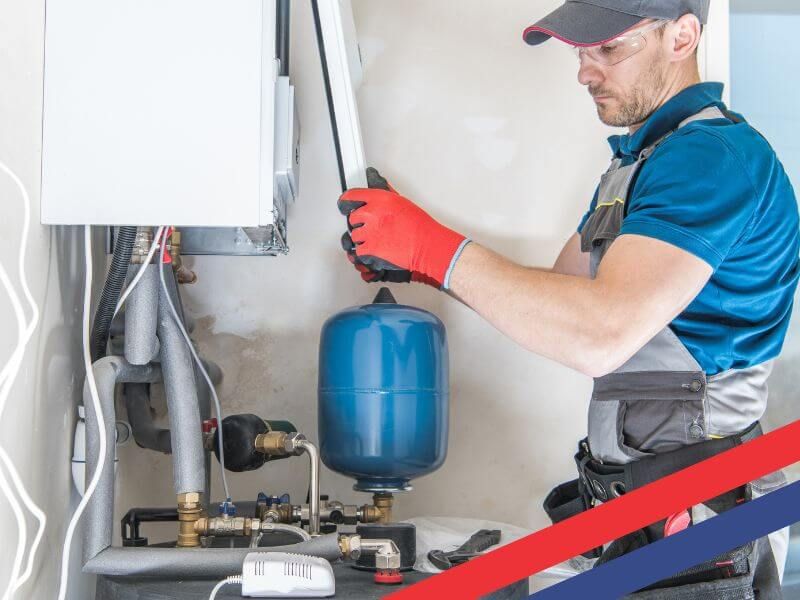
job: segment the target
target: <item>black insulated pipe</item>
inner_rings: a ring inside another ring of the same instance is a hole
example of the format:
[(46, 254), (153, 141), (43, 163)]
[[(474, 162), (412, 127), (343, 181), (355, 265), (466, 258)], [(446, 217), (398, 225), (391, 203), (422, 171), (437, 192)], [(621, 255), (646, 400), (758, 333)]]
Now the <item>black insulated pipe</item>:
[(171, 435), (169, 429), (155, 427), (150, 400), (150, 384), (133, 383), (124, 385), (124, 395), (128, 418), (133, 434), (136, 443), (139, 447), (167, 454), (171, 454)]
[(144, 547), (148, 545), (148, 538), (141, 536), (140, 531), (140, 524), (154, 522), (178, 522), (179, 519), (177, 509), (173, 508), (132, 508), (121, 520), (121, 537), (123, 547)]
[(276, 45), (276, 56), (280, 62), (280, 76), (289, 76), (290, 64), (290, 43), (291, 37), (290, 33), (291, 25), (291, 4), (290, 0), (277, 0), (277, 22)]
[(106, 351), (112, 319), (126, 281), (134, 244), (137, 236), (137, 227), (121, 227), (115, 240), (112, 260), (94, 319), (91, 335), (91, 354), (93, 363), (106, 356)]

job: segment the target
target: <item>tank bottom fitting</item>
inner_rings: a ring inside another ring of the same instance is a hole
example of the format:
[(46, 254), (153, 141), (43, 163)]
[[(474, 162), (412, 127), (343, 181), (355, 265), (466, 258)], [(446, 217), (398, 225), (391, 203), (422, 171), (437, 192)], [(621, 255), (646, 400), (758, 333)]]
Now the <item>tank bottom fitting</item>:
[(393, 494), (389, 492), (383, 492), (379, 493), (375, 493), (373, 497), (373, 503), (380, 514), (378, 521), (378, 523), (385, 524), (391, 523), (393, 515), (392, 512), (394, 500)]

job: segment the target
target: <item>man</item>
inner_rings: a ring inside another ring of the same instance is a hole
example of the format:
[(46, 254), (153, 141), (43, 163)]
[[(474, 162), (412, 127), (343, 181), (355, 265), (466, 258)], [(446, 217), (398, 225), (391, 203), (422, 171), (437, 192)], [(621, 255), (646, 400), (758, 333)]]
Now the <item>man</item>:
[[(614, 160), (602, 179), (585, 217), (551, 270), (519, 266), (440, 224), (370, 170), (370, 190), (348, 190), (338, 203), (351, 228), (343, 243), (365, 281), (421, 281), (451, 293), (523, 347), (595, 378), (586, 440), (578, 453), (579, 479), (554, 490), (544, 505), (554, 520), (566, 518), (759, 435), (772, 361), (779, 355), (790, 318), (799, 271), (798, 211), (792, 186), (768, 142), (721, 102), (722, 85), (700, 82), (697, 51), (710, 0), (567, 0), (566, 4), (524, 32), (526, 41), (534, 46), (554, 37), (575, 47), (580, 63), (578, 78), (594, 99), (600, 119), (608, 125), (628, 128), (628, 135), (610, 137)], [(784, 532), (696, 569), (659, 585), (658, 598), (693, 598), (736, 583), (738, 597), (780, 598), (780, 579), (787, 549)], [(783, 484), (781, 473), (656, 524), (587, 555), (602, 562), (685, 528)]]

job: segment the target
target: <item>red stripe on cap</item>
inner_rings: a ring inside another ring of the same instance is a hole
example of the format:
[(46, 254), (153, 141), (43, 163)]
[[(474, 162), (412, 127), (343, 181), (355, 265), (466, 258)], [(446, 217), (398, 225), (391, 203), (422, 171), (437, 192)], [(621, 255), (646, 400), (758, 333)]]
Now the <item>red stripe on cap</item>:
[(540, 32), (576, 47), (591, 47), (604, 45), (633, 30), (641, 25), (641, 21), (631, 27), (603, 41), (591, 43), (580, 43), (566, 38), (560, 35), (555, 32), (539, 26), (534, 25), (527, 28), (523, 34), (523, 38), (526, 43), (528, 34), (534, 32)]

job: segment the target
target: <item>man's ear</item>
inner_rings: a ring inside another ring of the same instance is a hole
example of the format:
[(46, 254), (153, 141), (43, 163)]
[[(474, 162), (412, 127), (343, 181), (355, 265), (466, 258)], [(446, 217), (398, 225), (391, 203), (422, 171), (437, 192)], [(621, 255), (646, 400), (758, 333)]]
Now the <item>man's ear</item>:
[(671, 48), (673, 62), (679, 62), (693, 56), (696, 52), (699, 45), (702, 32), (702, 26), (698, 18), (692, 14), (687, 14), (682, 17), (669, 26), (666, 32)]

